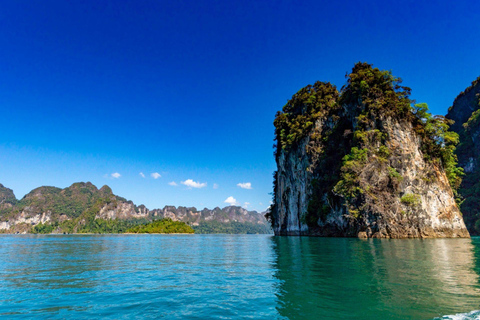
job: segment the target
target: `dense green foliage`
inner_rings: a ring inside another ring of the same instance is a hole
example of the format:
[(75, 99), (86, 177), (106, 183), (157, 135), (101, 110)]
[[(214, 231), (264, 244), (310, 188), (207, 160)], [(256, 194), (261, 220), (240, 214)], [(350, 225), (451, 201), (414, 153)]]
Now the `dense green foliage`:
[(95, 219), (86, 224), (82, 224), (78, 229), (77, 222), (70, 220), (68, 220), (61, 223), (57, 222), (52, 223), (38, 224), (32, 229), (32, 233), (42, 234), (46, 234), (58, 232), (67, 233), (94, 233), (98, 234), (115, 233), (193, 233), (193, 229), (183, 222), (178, 222), (167, 219), (157, 220), (152, 222), (145, 219), (133, 219), (129, 220), (113, 219)]
[(133, 219), (129, 220), (113, 219), (109, 220), (101, 219), (95, 219), (90, 223), (81, 227), (77, 230), (74, 229), (76, 222), (71, 220), (65, 221), (62, 223), (56, 222), (52, 223), (38, 224), (32, 229), (32, 233), (42, 234), (46, 234), (58, 232), (65, 233), (95, 233), (99, 234), (110, 233), (189, 233), (210, 234), (220, 233), (227, 234), (267, 234), (272, 232), (267, 225), (245, 222), (233, 222), (225, 223), (213, 220), (201, 222), (198, 226), (189, 226), (182, 222), (174, 222), (170, 219), (164, 219), (151, 222), (145, 219)]
[(57, 212), (64, 214), (69, 217), (74, 218), (79, 216), (96, 201), (98, 200), (100, 195), (93, 190), (88, 186), (83, 186), (79, 184), (74, 184), (69, 188), (63, 189), (52, 187), (43, 187), (35, 189), (19, 201), (20, 210), (27, 206), (33, 206), (37, 208), (41, 208), (41, 211), (46, 212), (46, 211)]
[(10, 208), (9, 212), (2, 212), (5, 216), (17, 214), (22, 211), (27, 207), (33, 208), (39, 212), (51, 212), (57, 215), (64, 215), (71, 219), (76, 219), (82, 216), (89, 217), (98, 213), (103, 206), (107, 205), (116, 206), (118, 201), (127, 202), (124, 198), (113, 195), (110, 188), (106, 186), (98, 190), (92, 183), (86, 183), (76, 183), (69, 187), (64, 189), (53, 187), (41, 187), (33, 190), (23, 198), (17, 202), (14, 207)]
[(327, 112), (331, 109), (338, 108), (337, 102), (338, 94), (336, 87), (331, 84), (317, 81), (313, 86), (309, 85), (297, 92), (288, 102), (283, 108), (283, 112), (278, 112), (274, 120), (275, 130), (275, 138), (279, 149), (287, 149), (296, 144), (312, 130), (316, 121)]
[(77, 220), (68, 220), (61, 222), (56, 221), (52, 223), (39, 224), (32, 228), (32, 233), (42, 234), (57, 233), (94, 233), (98, 234), (117, 233), (124, 233), (131, 228), (140, 225), (147, 224), (149, 221), (145, 219), (133, 219), (129, 220), (115, 219), (94, 219), (84, 225)]
[(347, 84), (342, 88), (341, 103), (347, 105), (353, 105), (360, 104), (364, 106), (364, 115), (374, 115), (370, 111), (381, 111), (383, 116), (407, 116), (411, 109), (411, 101), (409, 97), (411, 89), (401, 85), (402, 81), (401, 79), (393, 76), (390, 71), (382, 71), (377, 68), (373, 68), (371, 64), (358, 62), (354, 67), (349, 75), (347, 75)]
[(226, 223), (221, 222), (213, 220), (209, 221), (205, 221), (201, 222), (198, 226), (192, 226), (196, 233), (205, 234), (217, 233), (236, 234), (267, 234), (272, 232), (268, 226), (264, 224), (253, 223), (249, 222), (238, 222), (234, 221)]
[(37, 225), (32, 229), (32, 233), (37, 234), (49, 234), (53, 232), (58, 226), (58, 223), (51, 224), (47, 223), (43, 224), (44, 223), (41, 223)]
[(158, 233), (162, 234), (179, 233), (194, 233), (194, 230), (184, 222), (176, 221), (167, 218), (165, 219), (157, 220), (143, 225), (139, 225), (129, 229), (125, 232), (132, 233)]
[(202, 222), (197, 226), (192, 226), (196, 234), (215, 234), (219, 233), (224, 234), (265, 234), (272, 233), (268, 226), (264, 224), (260, 224), (245, 222), (234, 222), (224, 223), (217, 221), (211, 220), (213, 221), (206, 221)]

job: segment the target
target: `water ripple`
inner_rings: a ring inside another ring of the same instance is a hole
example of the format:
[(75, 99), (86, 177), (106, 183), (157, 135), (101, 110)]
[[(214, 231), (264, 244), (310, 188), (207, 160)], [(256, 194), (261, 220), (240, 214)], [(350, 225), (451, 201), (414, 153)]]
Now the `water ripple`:
[(480, 239), (394, 240), (331, 239), (291, 237), (274, 237), (267, 235), (120, 235), (12, 236), (0, 236), (0, 317), (8, 319), (36, 318), (45, 319), (293, 319), (480, 319), (479, 311), (469, 311), (480, 309)]

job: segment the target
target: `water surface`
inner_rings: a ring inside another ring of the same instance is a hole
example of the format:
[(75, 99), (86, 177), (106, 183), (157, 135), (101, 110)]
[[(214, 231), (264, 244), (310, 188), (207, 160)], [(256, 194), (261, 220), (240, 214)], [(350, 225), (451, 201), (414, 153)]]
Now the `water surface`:
[(270, 235), (102, 235), (22, 236), (0, 235), (0, 317), (8, 319), (26, 318), (47, 319), (92, 319), (96, 318), (121, 319), (369, 319), (480, 319), (480, 284), (480, 239), (375, 240), (295, 237), (274, 237)]

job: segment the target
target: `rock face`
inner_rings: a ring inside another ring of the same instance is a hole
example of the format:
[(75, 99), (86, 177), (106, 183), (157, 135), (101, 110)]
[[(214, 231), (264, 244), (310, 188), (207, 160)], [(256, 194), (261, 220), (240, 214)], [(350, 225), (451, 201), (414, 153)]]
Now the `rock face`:
[(5, 211), (7, 211), (14, 206), (17, 202), (17, 200), (12, 190), (3, 186), (4, 185), (0, 184), (0, 212)]
[(447, 146), (437, 145), (435, 137), (426, 130), (427, 124), (438, 126), (444, 124), (444, 120), (422, 113), (426, 110), (420, 106), (415, 109), (408, 98), (409, 88), (401, 87), (398, 79), (365, 63), (358, 63), (348, 77), (348, 82), (340, 93), (329, 83), (318, 82), (299, 91), (277, 115), (275, 120), (277, 147), (276, 154), (277, 170), (274, 176), (274, 202), (267, 214), (276, 235), (296, 235), (399, 238), (470, 237), (459, 210), (445, 169), (450, 173), (450, 180), (455, 181), (455, 169), (443, 164), (448, 162), (448, 157), (441, 158), (440, 154)]
[(210, 210), (206, 208), (200, 211), (194, 208), (167, 206), (162, 209), (150, 210), (143, 205), (136, 206), (132, 201), (128, 201), (124, 198), (114, 195), (107, 185), (99, 189), (90, 182), (85, 183), (81, 182), (64, 189), (53, 187), (40, 187), (33, 190), (20, 200), (16, 199), (12, 190), (7, 188), (0, 184), (0, 232), (19, 233), (31, 232), (32, 228), (40, 224), (56, 224), (55, 232), (66, 232), (62, 227), (62, 223), (66, 223), (69, 228), (67, 232), (77, 232), (93, 221), (98, 220), (137, 220), (148, 221), (160, 218), (169, 218), (173, 220), (189, 223), (194, 226), (207, 221), (217, 221), (221, 223), (237, 222), (264, 225), (266, 221), (263, 214), (234, 206)]
[(459, 134), (460, 139), (460, 143), (456, 151), (458, 158), (459, 165), (464, 169), (465, 175), (459, 193), (463, 196), (464, 200), (461, 205), (461, 210), (464, 216), (467, 227), (472, 234), (476, 235), (480, 235), (480, 76), (463, 92), (456, 98), (446, 117), (456, 122), (450, 128)]

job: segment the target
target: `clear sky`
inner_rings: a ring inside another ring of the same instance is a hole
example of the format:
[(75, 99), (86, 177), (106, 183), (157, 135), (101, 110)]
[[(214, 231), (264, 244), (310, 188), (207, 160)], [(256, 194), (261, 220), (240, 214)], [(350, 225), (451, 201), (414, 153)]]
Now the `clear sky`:
[(273, 154), (273, 120), (275, 114), (299, 88), (318, 80), (333, 82), (339, 89), (356, 61), (367, 61), (404, 79), (404, 84), (412, 88), (412, 98), (429, 104), (434, 114), (445, 114), (456, 95), (480, 75), (480, 1), (234, 1), (174, 0), (170, 1), (2, 0), (0, 6), (0, 183), (13, 189), (18, 199), (34, 188), (43, 185), (66, 187), (77, 181), (90, 181), (99, 187), (107, 183), (115, 193), (151, 208), (173, 205), (204, 207), (227, 206), (226, 199), (252, 209), (265, 211), (271, 198), (272, 174), (275, 169)]

